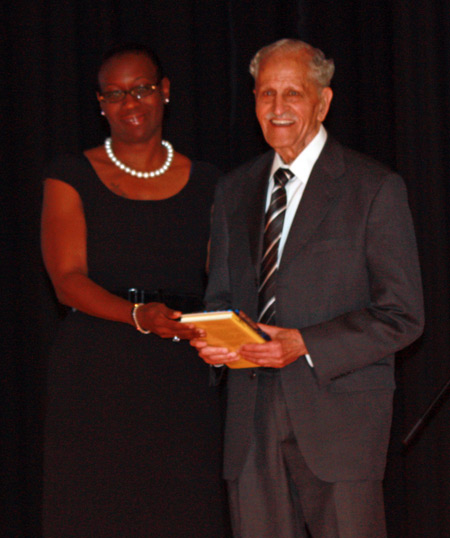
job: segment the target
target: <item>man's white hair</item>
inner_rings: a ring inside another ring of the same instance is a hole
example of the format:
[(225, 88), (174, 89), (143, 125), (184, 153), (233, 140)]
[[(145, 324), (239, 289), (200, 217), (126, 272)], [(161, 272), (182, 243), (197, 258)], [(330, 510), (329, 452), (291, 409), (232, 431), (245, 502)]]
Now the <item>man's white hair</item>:
[(259, 72), (259, 68), (262, 61), (272, 54), (281, 52), (286, 54), (306, 50), (311, 56), (310, 64), (311, 74), (316, 83), (321, 87), (325, 87), (329, 86), (335, 70), (333, 59), (327, 59), (321, 50), (313, 47), (307, 43), (300, 40), (290, 39), (282, 39), (264, 47), (259, 50), (252, 59), (250, 63), (249, 70), (255, 81)]

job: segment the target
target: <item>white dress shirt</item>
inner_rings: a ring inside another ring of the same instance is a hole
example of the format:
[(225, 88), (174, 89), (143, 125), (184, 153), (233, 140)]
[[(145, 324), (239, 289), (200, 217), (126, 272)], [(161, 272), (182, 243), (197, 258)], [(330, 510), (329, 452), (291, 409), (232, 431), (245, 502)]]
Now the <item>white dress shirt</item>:
[[(286, 189), (287, 203), (285, 216), (278, 251), (278, 265), (280, 262), (281, 256), (293, 221), (312, 170), (327, 140), (327, 133), (322, 124), (317, 134), (304, 150), (300, 153), (292, 163), (288, 167), (276, 152), (272, 165), (266, 202), (266, 212), (269, 206), (274, 183), (273, 175), (280, 167), (289, 168), (294, 175), (287, 183), (285, 187)], [(310, 355), (305, 355), (308, 364), (313, 368), (313, 363)]]
[(287, 204), (282, 233), (278, 250), (278, 263), (279, 263), (289, 232), (311, 172), (327, 140), (327, 133), (322, 124), (317, 134), (314, 138), (289, 166), (285, 164), (280, 156), (276, 153), (272, 165), (266, 202), (266, 212), (269, 206), (274, 183), (273, 175), (280, 167), (289, 168), (294, 175), (287, 183), (285, 187), (286, 188)]

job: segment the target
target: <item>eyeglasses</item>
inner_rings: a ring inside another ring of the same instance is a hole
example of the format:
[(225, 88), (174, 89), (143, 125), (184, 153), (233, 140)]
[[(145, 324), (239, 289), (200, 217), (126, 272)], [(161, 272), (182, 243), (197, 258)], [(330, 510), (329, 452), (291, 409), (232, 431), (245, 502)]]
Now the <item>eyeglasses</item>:
[(116, 90), (99, 93), (99, 99), (108, 103), (116, 103), (121, 102), (128, 93), (134, 98), (139, 100), (153, 94), (157, 88), (160, 82), (152, 85), (142, 85), (136, 86), (128, 90)]

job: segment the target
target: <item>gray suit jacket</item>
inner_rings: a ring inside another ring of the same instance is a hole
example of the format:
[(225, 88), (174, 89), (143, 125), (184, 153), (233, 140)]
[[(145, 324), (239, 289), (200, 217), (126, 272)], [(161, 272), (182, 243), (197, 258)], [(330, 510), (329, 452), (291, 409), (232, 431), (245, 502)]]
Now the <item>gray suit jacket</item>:
[[(282, 384), (297, 440), (305, 460), (316, 475), (325, 481), (379, 479), (383, 477), (390, 428), (394, 385), (394, 353), (415, 340), (423, 330), (423, 310), (420, 273), (414, 233), (404, 184), (400, 177), (369, 158), (345, 148), (330, 137), (313, 169), (286, 242), (277, 277), (277, 326), (300, 329), (314, 365), (312, 369), (303, 357), (281, 370)], [(209, 282), (206, 297), (207, 309), (240, 308), (253, 318), (257, 317), (259, 267), (262, 245), (262, 229), (268, 180), (273, 155), (272, 151), (228, 174), (218, 186), (214, 205)], [(228, 400), (225, 439), (225, 479), (235, 479), (241, 471), (251, 439), (258, 373), (257, 369), (227, 370)]]

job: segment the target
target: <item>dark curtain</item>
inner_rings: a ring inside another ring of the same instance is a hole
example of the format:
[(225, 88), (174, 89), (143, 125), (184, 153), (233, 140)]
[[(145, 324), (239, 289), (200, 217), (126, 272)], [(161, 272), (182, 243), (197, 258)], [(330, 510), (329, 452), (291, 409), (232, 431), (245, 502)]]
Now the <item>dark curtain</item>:
[(251, 79), (247, 72), (249, 60), (259, 47), (282, 37), (299, 37), (323, 49), (336, 63), (332, 109), (325, 125), (339, 140), (378, 159), (400, 172), (407, 184), (416, 227), (423, 274), (427, 321), (424, 337), (399, 355), (397, 370), (398, 388), (385, 488), (390, 537), (403, 538), (443, 538), (450, 535), (450, 404), (445, 397), (407, 450), (400, 442), (450, 376), (449, 271), (449, 196), (450, 8), (444, 0), (408, 2), (404, 0), (349, 0), (343, 3), (329, 0), (233, 0), (178, 0), (175, 4), (153, 0), (34, 0), (17, 0), (0, 8), (2, 49), (0, 55), (1, 83), (2, 145), (0, 149), (2, 168), (1, 194), (2, 312), (0, 410), (2, 420), (0, 454), (2, 536), (24, 538), (40, 536), (41, 463), (46, 357), (60, 313), (43, 268), (39, 248), (39, 223), (42, 170), (49, 159), (59, 152), (76, 151), (102, 143), (107, 133), (95, 99), (95, 71), (100, 54), (115, 41), (141, 41), (157, 49), (173, 86), (165, 134), (178, 150), (194, 158), (209, 160), (226, 171), (265, 149), (254, 115)]

